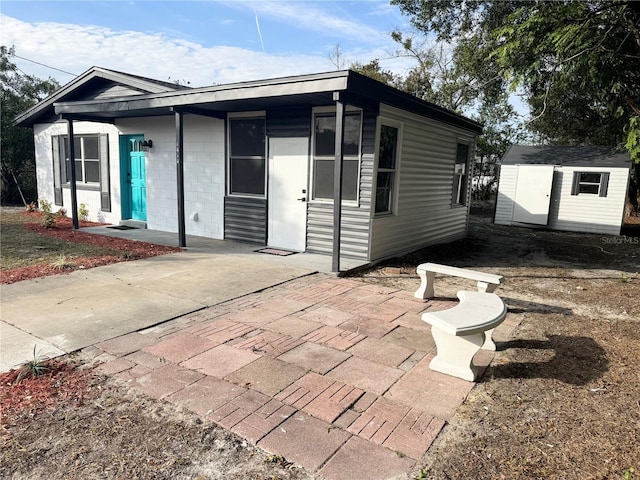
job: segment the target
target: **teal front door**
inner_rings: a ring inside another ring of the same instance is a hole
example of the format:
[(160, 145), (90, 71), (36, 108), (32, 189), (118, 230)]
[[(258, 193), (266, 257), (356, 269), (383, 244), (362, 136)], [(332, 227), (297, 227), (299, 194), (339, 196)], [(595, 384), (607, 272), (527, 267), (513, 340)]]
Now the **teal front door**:
[(121, 161), (123, 166), (123, 194), (122, 208), (123, 218), (146, 221), (147, 217), (146, 206), (146, 174), (145, 153), (142, 149), (141, 145), (144, 139), (143, 135), (129, 135), (121, 138), (121, 146), (123, 148)]

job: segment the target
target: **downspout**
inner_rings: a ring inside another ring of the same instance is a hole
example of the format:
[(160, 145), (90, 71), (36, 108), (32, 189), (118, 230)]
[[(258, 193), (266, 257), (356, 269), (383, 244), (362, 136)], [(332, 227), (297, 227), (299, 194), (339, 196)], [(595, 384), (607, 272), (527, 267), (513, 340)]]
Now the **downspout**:
[(333, 272), (340, 272), (340, 256), (341, 234), (341, 212), (343, 165), (344, 122), (345, 120), (345, 114), (344, 103), (341, 99), (340, 92), (333, 92), (333, 99), (336, 103), (335, 151), (334, 166), (334, 195), (333, 202), (334, 206), (333, 213), (333, 244), (332, 267)]
[(72, 219), (73, 229), (79, 229), (79, 225), (77, 203), (76, 167), (75, 142), (73, 125), (73, 121), (71, 118), (67, 118), (69, 143), (70, 173), (71, 212), (72, 214)]
[(178, 221), (178, 239), (180, 247), (186, 247), (185, 219), (184, 200), (184, 124), (183, 113), (175, 111), (176, 143), (177, 195)]

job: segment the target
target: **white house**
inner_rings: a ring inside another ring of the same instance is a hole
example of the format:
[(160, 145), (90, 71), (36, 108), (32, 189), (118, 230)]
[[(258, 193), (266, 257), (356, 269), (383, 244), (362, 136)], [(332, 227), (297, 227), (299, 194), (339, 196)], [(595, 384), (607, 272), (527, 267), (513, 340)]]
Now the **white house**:
[[(147, 228), (177, 233), (182, 246), (187, 234), (220, 239), (233, 239), (290, 250), (333, 254), (335, 267), (340, 255), (372, 261), (408, 252), (427, 245), (459, 239), (466, 235), (469, 206), (469, 170), (482, 125), (352, 71), (343, 71), (198, 88), (187, 88), (94, 67), (16, 119), (16, 125), (34, 128), (39, 198), (46, 199), (74, 214), (78, 203), (87, 205), (91, 219), (114, 223), (136, 221)], [(71, 155), (76, 159), (75, 172), (69, 167)]]
[(513, 145), (506, 153), (501, 163), (494, 222), (498, 224), (544, 228), (559, 230), (619, 235), (623, 222), (626, 198), (632, 163), (628, 153), (616, 153), (612, 147), (532, 146)]

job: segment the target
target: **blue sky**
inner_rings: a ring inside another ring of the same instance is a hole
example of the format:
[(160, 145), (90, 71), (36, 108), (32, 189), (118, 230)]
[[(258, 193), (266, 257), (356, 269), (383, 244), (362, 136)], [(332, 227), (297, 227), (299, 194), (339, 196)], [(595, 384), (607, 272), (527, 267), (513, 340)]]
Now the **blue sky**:
[(78, 75), (94, 65), (165, 80), (181, 80), (195, 86), (335, 70), (329, 55), (339, 43), (344, 69), (354, 60), (365, 63), (374, 58), (382, 59), (382, 66), (402, 74), (409, 65), (405, 59), (392, 58), (395, 46), (388, 34), (394, 29), (409, 30), (409, 19), (384, 0), (334, 1), (86, 1), (23, 1), (1, 0), (0, 40), (3, 45), (15, 45), (16, 55), (32, 61), (16, 58), (16, 63), (24, 72), (41, 77), (52, 76), (62, 83), (68, 82), (73, 76), (32, 62), (37, 62)]

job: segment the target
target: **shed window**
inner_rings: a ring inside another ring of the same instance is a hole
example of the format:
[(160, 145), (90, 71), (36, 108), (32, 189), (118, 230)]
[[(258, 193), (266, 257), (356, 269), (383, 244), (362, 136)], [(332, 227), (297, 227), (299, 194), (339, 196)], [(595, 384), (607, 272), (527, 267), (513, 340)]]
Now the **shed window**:
[(572, 195), (586, 194), (589, 195), (596, 195), (602, 197), (606, 197), (608, 188), (609, 172), (574, 172), (572, 191)]
[(266, 161), (265, 118), (235, 118), (229, 120), (230, 169), (230, 178), (229, 182), (231, 194), (258, 196), (264, 196), (266, 180)]
[(391, 213), (393, 209), (393, 201), (395, 192), (399, 129), (388, 125), (381, 125), (380, 134), (380, 141), (378, 153), (378, 167), (376, 187), (375, 212), (377, 214)]
[[(312, 199), (332, 200), (334, 193), (335, 138), (336, 122), (335, 114), (329, 113), (315, 115), (314, 124), (313, 179)], [(350, 112), (345, 115), (343, 153), (343, 165), (342, 196), (344, 200), (357, 200), (359, 172), (359, 166), (361, 139), (361, 117), (360, 112)]]
[(467, 197), (468, 162), (469, 154), (469, 144), (458, 143), (457, 145), (456, 160), (454, 168), (452, 199), (452, 205), (466, 205)]

